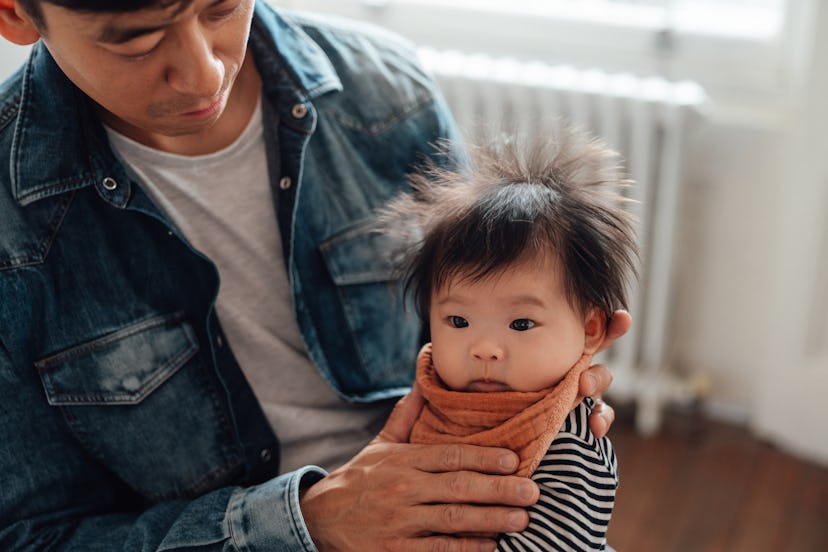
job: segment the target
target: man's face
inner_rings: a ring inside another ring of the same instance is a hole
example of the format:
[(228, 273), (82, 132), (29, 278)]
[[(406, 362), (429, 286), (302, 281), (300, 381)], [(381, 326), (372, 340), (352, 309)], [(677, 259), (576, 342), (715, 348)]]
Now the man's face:
[(151, 8), (125, 13), (92, 13), (73, 11), (45, 2), (41, 4), (45, 25), (44, 42), (57, 63), (70, 80), (98, 104), (103, 122), (137, 141), (163, 149), (175, 149), (164, 146), (179, 140), (203, 137), (222, 130), (225, 112), (237, 112), (240, 93), (233, 88), (244, 62), (254, 0), (194, 0), (186, 7), (176, 4), (163, 8)]

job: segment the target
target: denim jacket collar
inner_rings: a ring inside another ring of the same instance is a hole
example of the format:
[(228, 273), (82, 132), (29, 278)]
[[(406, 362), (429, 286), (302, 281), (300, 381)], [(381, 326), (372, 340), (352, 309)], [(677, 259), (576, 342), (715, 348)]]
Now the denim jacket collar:
[[(330, 60), (318, 44), (307, 35), (303, 29), (272, 10), (266, 9), (257, 2), (249, 42), (261, 76), (264, 94), (278, 98), (289, 98), (294, 97), (299, 101), (311, 99), (330, 91), (342, 91), (342, 84)], [(285, 109), (290, 110), (292, 104), (288, 104)]]
[[(11, 180), (13, 196), (21, 205), (97, 183), (113, 171), (117, 161), (109, 148), (99, 146), (107, 141), (103, 128), (97, 121), (91, 101), (63, 74), (43, 43), (39, 42), (34, 47), (24, 70), (19, 110), (11, 150)], [(251, 31), (250, 44), (254, 59), (266, 58), (256, 65), (262, 69), (263, 94), (277, 99), (279, 109), (289, 113), (293, 103), (306, 101), (326, 92), (342, 90), (342, 85), (330, 61), (320, 47), (298, 27), (257, 2)], [(59, 145), (75, 142), (80, 147), (68, 149)], [(274, 54), (282, 59), (273, 60)]]
[[(43, 43), (39, 42), (34, 47), (24, 70), (19, 109), (11, 149), (10, 175), (13, 195), (21, 205), (25, 205), (40, 199), (86, 186), (95, 181), (96, 176), (88, 145), (92, 127), (86, 124), (92, 115), (90, 103), (60, 70)], [(61, 148), (61, 144), (76, 143), (76, 148)]]

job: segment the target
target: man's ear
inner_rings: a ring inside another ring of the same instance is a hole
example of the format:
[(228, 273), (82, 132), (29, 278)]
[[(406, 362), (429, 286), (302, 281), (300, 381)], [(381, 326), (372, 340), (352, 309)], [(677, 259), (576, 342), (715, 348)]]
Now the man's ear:
[(606, 317), (603, 311), (596, 307), (590, 307), (585, 319), (585, 344), (584, 353), (593, 354), (598, 350), (604, 339), (606, 331)]
[(20, 45), (28, 45), (37, 41), (41, 35), (31, 19), (16, 0), (0, 0), (0, 33), (4, 38), (13, 43)]

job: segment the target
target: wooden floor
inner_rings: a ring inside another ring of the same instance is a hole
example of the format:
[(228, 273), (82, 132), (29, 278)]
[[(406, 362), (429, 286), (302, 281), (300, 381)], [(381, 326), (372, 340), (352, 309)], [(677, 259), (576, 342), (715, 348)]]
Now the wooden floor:
[(751, 437), (745, 429), (684, 414), (670, 414), (662, 432), (653, 438), (644, 439), (636, 435), (632, 422), (632, 412), (620, 408), (610, 435), (619, 459), (621, 482), (608, 535), (608, 543), (619, 552), (693, 552), (697, 551), (758, 552), (828, 552), (828, 469), (791, 457)]

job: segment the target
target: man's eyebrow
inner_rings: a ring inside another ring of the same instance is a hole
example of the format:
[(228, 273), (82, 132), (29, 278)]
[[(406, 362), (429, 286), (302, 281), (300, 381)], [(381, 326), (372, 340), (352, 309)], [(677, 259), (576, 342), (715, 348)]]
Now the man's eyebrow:
[(122, 44), (139, 37), (157, 32), (165, 28), (171, 24), (169, 22), (163, 24), (144, 27), (124, 28), (113, 25), (108, 25), (104, 27), (98, 35), (97, 41), (101, 43), (112, 44)]
[[(115, 24), (109, 24), (104, 27), (98, 35), (97, 40), (98, 42), (110, 44), (122, 44), (139, 37), (151, 34), (159, 31), (171, 25), (178, 14), (187, 8), (192, 2), (190, 1), (170, 2), (178, 6), (169, 15), (169, 19), (158, 24), (141, 27), (122, 27)], [(214, 0), (209, 4), (208, 8), (222, 3), (225, 0)]]

